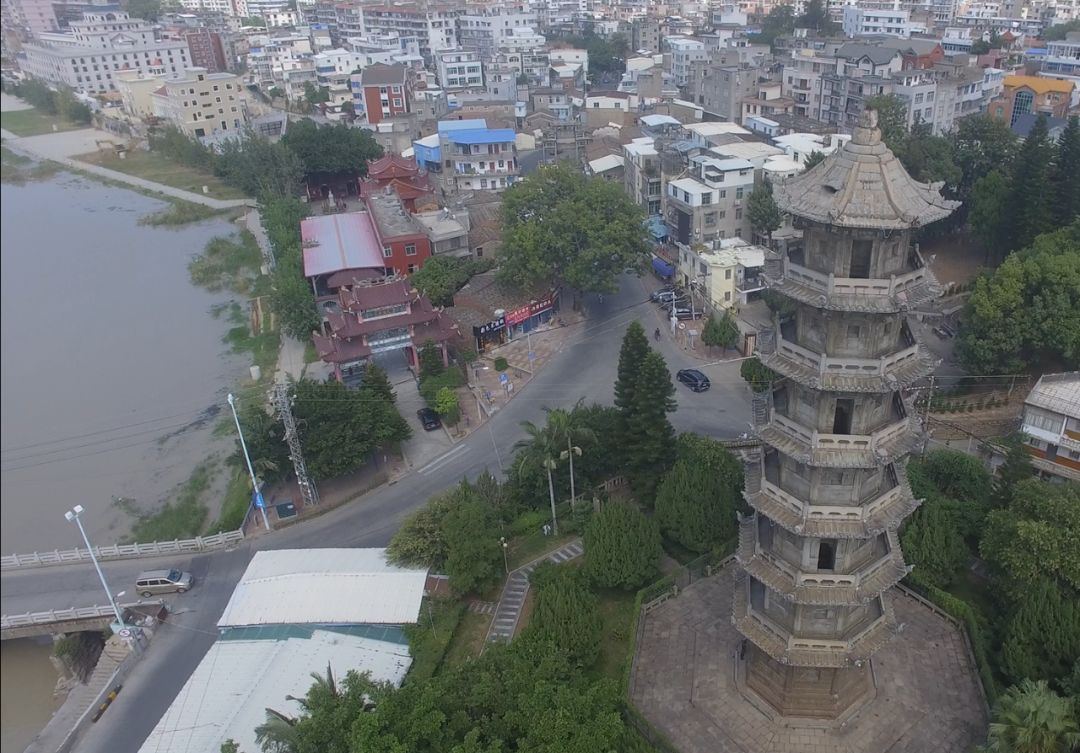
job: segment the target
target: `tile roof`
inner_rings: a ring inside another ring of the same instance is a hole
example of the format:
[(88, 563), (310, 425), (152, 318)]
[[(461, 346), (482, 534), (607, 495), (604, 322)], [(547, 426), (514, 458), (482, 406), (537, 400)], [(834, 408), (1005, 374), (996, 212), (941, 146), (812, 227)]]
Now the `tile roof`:
[(1003, 83), (1006, 88), (1015, 88), (1024, 87), (1029, 88), (1037, 93), (1042, 94), (1051, 92), (1071, 94), (1076, 85), (1071, 81), (1053, 79), (1037, 76), (1006, 76)]
[(351, 212), (309, 217), (301, 221), (301, 231), (303, 250), (304, 276), (309, 277), (351, 269), (384, 268), (380, 245), (370, 215), (366, 212)]
[(898, 50), (881, 46), (856, 43), (846, 43), (837, 50), (837, 56), (849, 60), (868, 59), (875, 65), (886, 65), (898, 55)]
[(1032, 389), (1024, 404), (1080, 419), (1080, 372), (1067, 372), (1065, 373), (1043, 375)]
[(388, 65), (379, 63), (363, 68), (361, 75), (361, 86), (404, 85), (406, 76), (406, 67), (402, 65)]

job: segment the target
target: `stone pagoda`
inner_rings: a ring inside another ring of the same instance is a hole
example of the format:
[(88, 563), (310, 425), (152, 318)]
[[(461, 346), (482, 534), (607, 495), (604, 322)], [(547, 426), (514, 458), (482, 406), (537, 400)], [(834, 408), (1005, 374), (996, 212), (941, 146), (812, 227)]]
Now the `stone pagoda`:
[(760, 359), (781, 376), (767, 392), (756, 393), (752, 413), (763, 450), (747, 467), (745, 496), (754, 513), (740, 519), (734, 625), (746, 639), (740, 652), (739, 685), (745, 696), (767, 703), (779, 716), (843, 721), (874, 695), (870, 658), (898, 630), (888, 591), (908, 572), (897, 536), (898, 525), (918, 507), (905, 476), (904, 459), (921, 442), (922, 426), (903, 392), (931, 372), (932, 362), (907, 325), (906, 312), (941, 293), (912, 238), (915, 229), (948, 216), (959, 204), (940, 197), (940, 184), (916, 183), (882, 141), (875, 110), (861, 115), (850, 142), (814, 168), (775, 186), (775, 201), (803, 233), (802, 241), (766, 256), (766, 285), (795, 303), (796, 312), (759, 334)]

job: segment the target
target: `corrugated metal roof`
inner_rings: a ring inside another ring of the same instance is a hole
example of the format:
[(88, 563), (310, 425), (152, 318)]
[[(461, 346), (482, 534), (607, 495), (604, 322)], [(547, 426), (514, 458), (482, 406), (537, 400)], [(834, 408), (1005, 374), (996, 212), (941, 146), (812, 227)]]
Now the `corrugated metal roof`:
[(448, 140), (453, 143), (464, 144), (488, 144), (514, 142), (517, 136), (513, 129), (488, 129), (483, 128), (452, 131), (447, 134)]
[(303, 698), (312, 684), (311, 672), (326, 673), (328, 664), (336, 681), (341, 682), (349, 670), (371, 673), (372, 679), (400, 685), (411, 662), (407, 646), (329, 631), (316, 629), (307, 637), (288, 637), (283, 639), (219, 641), (212, 646), (140, 748), (140, 753), (213, 753), (227, 740), (233, 739), (243, 752), (259, 751), (254, 729), (265, 721), (267, 707), (295, 717), (301, 710), (298, 702), (287, 700), (287, 696)]
[(608, 155), (589, 162), (590, 169), (595, 173), (599, 173), (624, 166), (624, 157), (617, 155)]
[(1025, 400), (1025, 404), (1075, 418), (1080, 418), (1080, 372), (1067, 372), (1056, 374), (1049, 374), (1042, 376), (1033, 388)]
[(486, 119), (463, 119), (461, 120), (450, 120), (438, 121), (437, 126), (437, 131), (439, 134), (448, 133), (455, 131), (479, 129), (483, 129), (487, 127)]
[(384, 268), (384, 263), (380, 245), (369, 214), (365, 211), (309, 217), (301, 221), (301, 229), (305, 278), (348, 269)]
[(273, 624), (403, 624), (417, 622), (427, 574), (425, 569), (402, 568), (391, 565), (386, 561), (384, 549), (305, 549), (256, 552), (217, 623), (219, 627)]

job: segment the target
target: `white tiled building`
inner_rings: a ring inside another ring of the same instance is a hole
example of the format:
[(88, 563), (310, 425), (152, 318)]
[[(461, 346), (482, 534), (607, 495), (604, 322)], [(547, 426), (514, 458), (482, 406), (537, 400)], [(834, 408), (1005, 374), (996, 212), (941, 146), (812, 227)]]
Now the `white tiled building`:
[(168, 120), (191, 137), (202, 138), (241, 130), (248, 120), (248, 113), (244, 89), (240, 77), (231, 73), (209, 73), (203, 68), (191, 68), (183, 78), (167, 80), (152, 96), (155, 114)]
[(474, 87), (480, 87), (484, 85), (484, 66), (479, 53), (473, 50), (455, 49), (436, 53), (436, 66), (440, 83), (443, 89), (448, 91)]
[(704, 42), (698, 40), (681, 38), (669, 38), (665, 43), (671, 52), (671, 71), (677, 86), (682, 87), (690, 83), (691, 63), (708, 60), (708, 52)]
[(42, 33), (36, 41), (24, 45), (25, 58), (21, 62), (22, 70), (32, 76), (93, 94), (117, 90), (114, 75), (121, 71), (134, 71), (173, 77), (182, 75), (191, 65), (189, 49), (186, 40), (158, 39), (153, 25), (139, 19), (131, 19), (126, 12), (109, 10), (104, 12), (85, 13), (80, 21), (72, 22), (68, 33)]

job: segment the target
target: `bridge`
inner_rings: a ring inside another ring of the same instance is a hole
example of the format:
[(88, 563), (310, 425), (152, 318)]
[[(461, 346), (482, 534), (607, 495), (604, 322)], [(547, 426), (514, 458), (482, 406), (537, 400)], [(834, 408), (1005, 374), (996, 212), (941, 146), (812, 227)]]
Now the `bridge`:
[[(0, 616), (0, 640), (4, 640), (96, 630), (103, 630), (109, 627), (115, 619), (112, 606), (96, 606), (73, 608)], [(161, 618), (163, 601), (119, 604), (125, 622), (132, 621), (151, 615)]]

